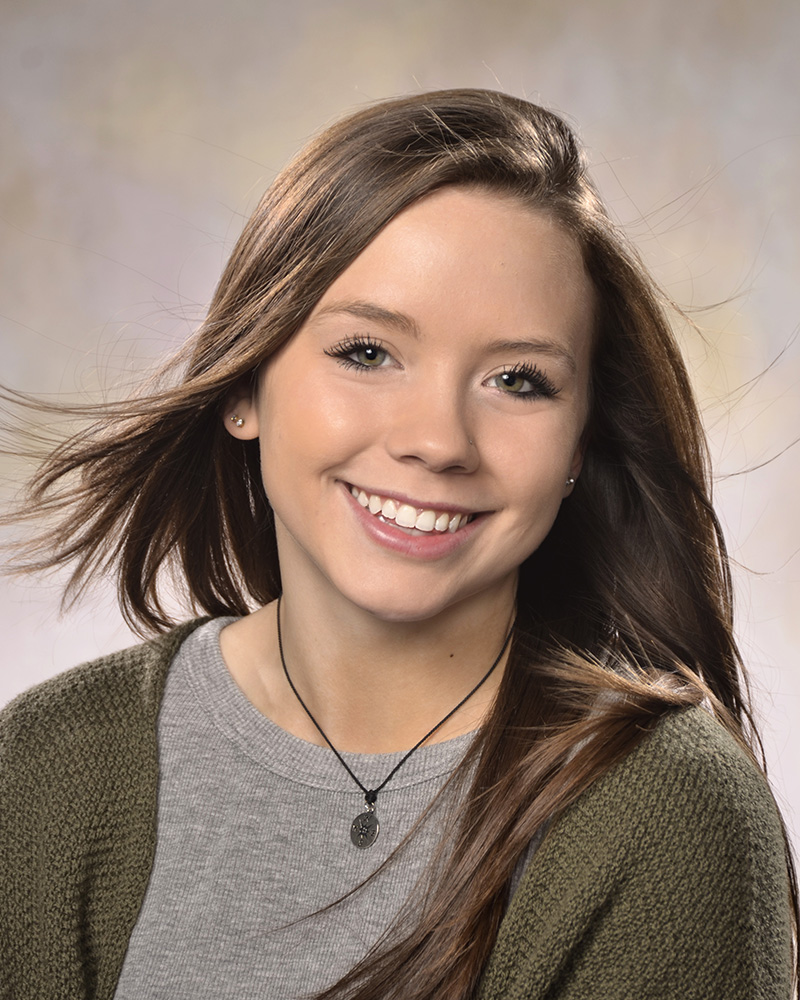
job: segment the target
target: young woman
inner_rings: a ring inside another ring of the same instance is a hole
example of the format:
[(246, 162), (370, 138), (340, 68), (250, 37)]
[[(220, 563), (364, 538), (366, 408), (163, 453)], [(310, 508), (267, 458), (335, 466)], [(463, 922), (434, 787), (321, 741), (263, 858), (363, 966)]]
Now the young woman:
[[(201, 328), (171, 380), (128, 402), (97, 408), (92, 424), (50, 455), (32, 486), (27, 513), (59, 518), (33, 545), (32, 566), (74, 565), (74, 586), (113, 571), (128, 620), (161, 637), (66, 674), (22, 696), (2, 714), (2, 908), (0, 974), (3, 998), (357, 998), (361, 1000), (503, 998), (787, 998), (793, 985), (794, 877), (780, 818), (753, 753), (742, 667), (732, 632), (730, 582), (696, 406), (657, 291), (597, 200), (572, 133), (553, 113), (504, 94), (462, 89), (375, 104), (325, 131), (278, 177), (242, 233)], [(204, 618), (174, 628), (160, 596), (169, 575)]]

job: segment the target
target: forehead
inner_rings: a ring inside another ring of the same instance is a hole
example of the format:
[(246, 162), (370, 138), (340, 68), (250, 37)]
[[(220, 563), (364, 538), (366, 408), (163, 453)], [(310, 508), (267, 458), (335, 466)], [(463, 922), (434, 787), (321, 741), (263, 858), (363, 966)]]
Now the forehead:
[(594, 290), (577, 240), (547, 211), (533, 208), (515, 196), (473, 187), (444, 187), (416, 201), (393, 218), (327, 290), (312, 313), (311, 320), (350, 311), (366, 316), (371, 306), (408, 317), (424, 334), (426, 323), (432, 328), (459, 324), (465, 337), (471, 332), (509, 336), (541, 334), (565, 340), (579, 353), (582, 341), (591, 339), (594, 311)]
[[(514, 251), (545, 257), (565, 268), (574, 268), (577, 274), (586, 274), (579, 242), (547, 208), (532, 205), (515, 194), (473, 185), (450, 185), (437, 189), (405, 207), (380, 230), (359, 256), (370, 255), (412, 235), (416, 237), (422, 236), (434, 245), (457, 235), (475, 235), (484, 253), (495, 253), (499, 259)], [(459, 248), (459, 257), (468, 258), (474, 255), (476, 247), (466, 239)]]

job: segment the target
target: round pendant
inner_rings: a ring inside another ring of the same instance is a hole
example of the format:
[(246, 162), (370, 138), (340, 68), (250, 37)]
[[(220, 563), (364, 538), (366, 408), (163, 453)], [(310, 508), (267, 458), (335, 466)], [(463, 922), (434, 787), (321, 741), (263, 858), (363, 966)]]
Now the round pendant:
[(350, 832), (350, 837), (353, 844), (358, 848), (365, 849), (371, 847), (375, 842), (381, 829), (377, 817), (373, 811), (369, 811), (361, 814), (356, 817), (351, 825)]

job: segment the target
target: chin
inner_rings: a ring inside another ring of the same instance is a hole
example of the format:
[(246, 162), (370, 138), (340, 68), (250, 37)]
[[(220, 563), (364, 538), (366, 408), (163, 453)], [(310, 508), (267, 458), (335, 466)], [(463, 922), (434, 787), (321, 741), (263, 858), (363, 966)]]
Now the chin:
[(367, 585), (353, 586), (352, 581), (342, 581), (344, 585), (337, 587), (342, 598), (352, 606), (382, 622), (391, 623), (410, 623), (429, 620), (459, 601), (462, 596), (438, 595), (423, 587), (403, 587), (391, 586), (387, 581), (383, 586)]
[[(372, 591), (366, 594), (342, 593), (353, 604), (382, 622), (401, 624), (430, 621), (439, 615), (454, 609), (459, 605), (487, 592), (486, 588), (480, 587), (465, 592), (437, 594), (418, 586), (405, 593), (398, 593), (397, 589), (386, 593)], [(493, 593), (495, 588), (491, 587), (488, 591)]]
[(380, 621), (399, 624), (425, 621), (435, 617), (450, 606), (448, 603), (431, 605), (430, 601), (422, 604), (418, 601), (398, 602), (395, 598), (390, 602), (379, 602), (374, 600), (354, 601), (361, 609)]

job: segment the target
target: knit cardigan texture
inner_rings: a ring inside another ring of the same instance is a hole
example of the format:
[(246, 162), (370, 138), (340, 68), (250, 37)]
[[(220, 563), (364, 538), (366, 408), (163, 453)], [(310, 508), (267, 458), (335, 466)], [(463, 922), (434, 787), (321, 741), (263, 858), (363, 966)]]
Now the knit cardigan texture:
[[(668, 714), (618, 766), (595, 782), (554, 825), (532, 860), (506, 914), (479, 990), (481, 1000), (789, 1000), (791, 985), (791, 940), (785, 851), (776, 807), (763, 776), (724, 730), (700, 708)], [(157, 717), (169, 665), (181, 642), (199, 622), (190, 623), (158, 639), (74, 669), (20, 696), (0, 714), (0, 999), (5, 1000), (111, 1000), (148, 882), (155, 850), (158, 771)]]

